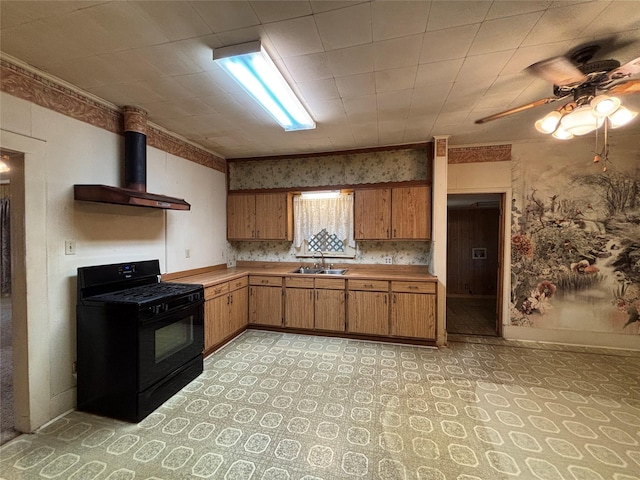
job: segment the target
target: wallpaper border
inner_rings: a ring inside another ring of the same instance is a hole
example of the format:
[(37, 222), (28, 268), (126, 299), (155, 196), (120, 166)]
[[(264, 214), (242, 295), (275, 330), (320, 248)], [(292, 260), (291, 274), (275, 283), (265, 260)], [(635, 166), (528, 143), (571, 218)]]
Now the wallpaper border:
[(503, 144), (501, 145), (494, 145), (470, 147), (450, 147), (448, 151), (448, 163), (451, 164), (477, 163), (486, 162), (510, 161), (512, 144)]

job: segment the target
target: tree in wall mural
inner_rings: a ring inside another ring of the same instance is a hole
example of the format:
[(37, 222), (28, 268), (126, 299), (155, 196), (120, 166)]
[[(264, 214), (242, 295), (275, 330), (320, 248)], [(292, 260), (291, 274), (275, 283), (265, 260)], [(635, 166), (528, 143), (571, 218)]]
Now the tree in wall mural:
[(611, 166), (604, 171), (575, 173), (568, 175), (548, 174), (542, 179), (532, 176), (535, 180), (524, 186), (521, 205), (514, 198), (512, 209), (512, 265), (511, 320), (512, 325), (636, 334), (640, 332), (640, 170), (637, 166), (629, 168)]

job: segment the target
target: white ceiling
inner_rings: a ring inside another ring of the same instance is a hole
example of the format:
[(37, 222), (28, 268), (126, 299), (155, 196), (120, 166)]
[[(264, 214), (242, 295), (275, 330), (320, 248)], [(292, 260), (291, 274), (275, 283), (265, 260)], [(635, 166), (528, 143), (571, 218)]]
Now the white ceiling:
[[(597, 41), (604, 45), (595, 58), (615, 58), (624, 64), (640, 55), (640, 7), (637, 1), (171, 1), (0, 1), (0, 50), (119, 106), (136, 105), (149, 111), (149, 120), (227, 158), (340, 150), (429, 141), (433, 135), (451, 134), (452, 145), (517, 141), (540, 136), (532, 126), (534, 120), (556, 107), (552, 104), (482, 125), (473, 124), (475, 119), (553, 94), (551, 84), (522, 70), (536, 61), (564, 54), (586, 43)], [(315, 131), (285, 132), (212, 62), (212, 49), (258, 39), (263, 43), (317, 122)], [(624, 102), (640, 106), (637, 94), (624, 97)], [(638, 120), (624, 129), (640, 131)]]

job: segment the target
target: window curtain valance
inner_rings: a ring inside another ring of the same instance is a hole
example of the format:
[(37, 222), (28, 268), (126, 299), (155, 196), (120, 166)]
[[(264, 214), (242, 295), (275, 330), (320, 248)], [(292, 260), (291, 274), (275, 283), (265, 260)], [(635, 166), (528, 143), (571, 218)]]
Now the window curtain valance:
[(335, 235), (342, 240), (345, 240), (350, 247), (355, 248), (355, 243), (353, 231), (353, 195), (342, 195), (335, 198), (316, 199), (299, 196), (294, 197), (294, 244), (295, 248), (301, 248), (305, 240), (309, 241), (312, 237), (323, 229)]

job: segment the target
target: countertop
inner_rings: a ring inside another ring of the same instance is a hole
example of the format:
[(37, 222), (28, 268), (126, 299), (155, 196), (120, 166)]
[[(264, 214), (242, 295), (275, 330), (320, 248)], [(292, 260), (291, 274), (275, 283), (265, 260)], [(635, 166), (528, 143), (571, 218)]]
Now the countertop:
[(348, 280), (359, 279), (409, 281), (424, 281), (437, 282), (437, 278), (429, 273), (426, 266), (406, 265), (338, 264), (333, 263), (333, 268), (348, 270), (342, 275), (310, 274), (292, 273), (293, 270), (298, 268), (302, 265), (311, 267), (311, 264), (302, 262), (239, 262), (238, 266), (229, 268), (220, 267), (199, 273), (180, 272), (184, 275), (177, 274), (163, 275), (163, 281), (168, 280), (174, 282), (200, 284), (207, 287), (248, 275), (283, 276), (332, 278), (342, 278)]

